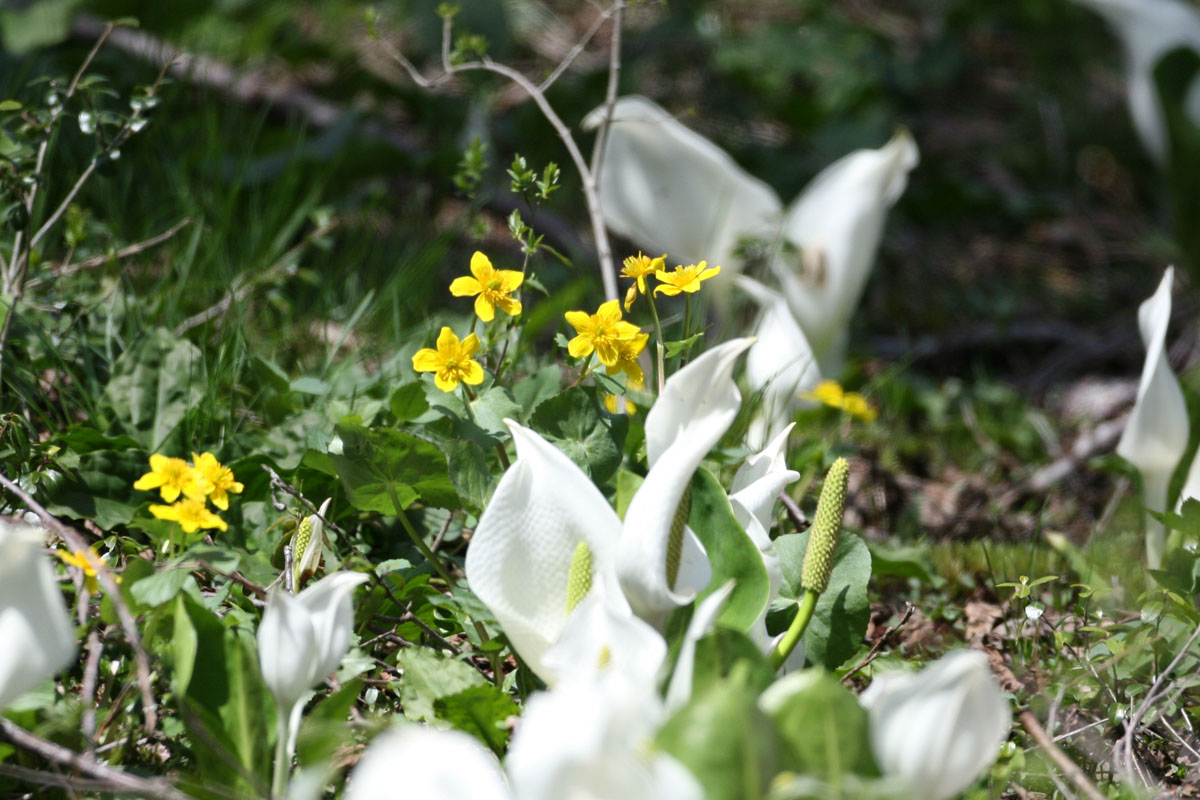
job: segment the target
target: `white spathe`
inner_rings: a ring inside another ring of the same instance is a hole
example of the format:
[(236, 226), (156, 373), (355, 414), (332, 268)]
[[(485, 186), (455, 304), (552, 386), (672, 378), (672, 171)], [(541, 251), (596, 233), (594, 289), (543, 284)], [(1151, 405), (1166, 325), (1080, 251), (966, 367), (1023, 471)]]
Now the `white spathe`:
[[(1173, 269), (1168, 267), (1154, 295), (1141, 304), (1138, 313), (1140, 335), (1147, 352), (1139, 385), (1136, 402), (1116, 449), (1117, 453), (1138, 468), (1142, 476), (1145, 504), (1148, 510), (1159, 512), (1166, 510), (1169, 480), (1186, 449), (1189, 435), (1189, 422), (1182, 390), (1168, 363), (1165, 342), (1171, 314)], [(1151, 569), (1161, 566), (1166, 533), (1161, 523), (1149, 517), (1146, 522), (1147, 560)]]
[[(1169, 144), (1164, 114), (1159, 101), (1153, 73), (1160, 59), (1172, 50), (1187, 46), (1200, 52), (1200, 12), (1191, 4), (1177, 0), (1075, 0), (1079, 4), (1087, 7), (1104, 17), (1121, 41), (1126, 54), (1127, 82), (1127, 98), (1133, 123), (1145, 149), (1161, 165), (1167, 165)], [(1200, 124), (1200, 80), (1191, 86), (1185, 99), (1188, 118)]]
[(748, 385), (758, 396), (758, 405), (748, 433), (749, 446), (762, 447), (786, 425), (801, 402), (797, 396), (816, 387), (822, 378), (813, 352), (803, 331), (793, 315), (783, 295), (744, 275), (738, 275), (737, 283), (761, 308), (753, 330), (756, 341), (747, 354), (744, 376)]
[(372, 742), (350, 775), (345, 800), (395, 800), (399, 797), (429, 800), (510, 800), (512, 797), (496, 759), (474, 738), (459, 731), (438, 729), (412, 724), (382, 734)]
[(735, 586), (735, 582), (731, 579), (726, 583), (699, 602), (688, 624), (668, 686), (665, 697), (665, 706), (668, 712), (674, 712), (688, 703), (692, 695), (696, 649), (699, 639), (712, 630), (717, 617)]
[[(774, 240), (782, 214), (782, 204), (771, 187), (742, 170), (724, 150), (674, 119), (672, 115), (645, 97), (635, 95), (619, 98), (614, 107), (599, 178), (600, 206), (609, 227), (655, 254), (665, 252), (677, 263), (697, 263), (702, 260), (731, 269), (736, 268), (734, 252), (740, 236)], [(604, 118), (604, 107), (592, 111), (584, 121), (584, 129), (597, 127)]]
[(44, 532), (37, 528), (0, 521), (0, 713), (20, 696), (50, 677), (70, 661), (75, 651), (75, 631), (49, 561), (42, 553)]
[[(667, 252), (678, 263), (705, 261), (724, 268), (721, 278), (742, 268), (736, 250), (739, 239), (754, 238), (773, 244), (772, 270), (777, 274), (792, 311), (811, 344), (823, 375), (834, 375), (840, 367), (846, 327), (861, 294), (875, 257), (887, 211), (905, 189), (908, 174), (918, 163), (918, 151), (909, 133), (902, 131), (880, 150), (859, 150), (844, 157), (820, 173), (786, 211), (774, 190), (741, 169), (724, 151), (674, 119), (670, 114), (643, 96), (630, 96), (617, 99), (607, 137), (599, 181), (601, 210), (609, 226), (651, 253)], [(599, 125), (605, 110), (599, 108), (586, 118), (585, 127)], [(803, 262), (806, 275), (797, 275)]]
[(890, 672), (877, 675), (859, 700), (869, 713), (871, 745), (878, 765), (886, 775), (905, 780), (917, 800), (943, 800), (955, 796), (975, 782), (994, 761), (1009, 733), (1012, 717), (1009, 702), (993, 676), (986, 656), (979, 651), (959, 650), (950, 653), (917, 672)]
[(289, 754), (299, 722), (302, 701), (309, 691), (336, 670), (349, 649), (353, 620), (352, 591), (369, 578), (363, 573), (337, 572), (323, 578), (295, 596), (277, 590), (270, 595), (257, 634), (259, 660), (263, 679), (275, 700), (280, 719), (280, 735), (287, 737)]
[(820, 172), (788, 209), (782, 224), (781, 238), (785, 246), (771, 264), (784, 296), (815, 354), (821, 374), (830, 377), (841, 373), (849, 324), (873, 266), (889, 210), (905, 190), (909, 173), (918, 164), (918, 150), (910, 134), (902, 128), (883, 148), (855, 150)]
[(650, 472), (628, 508), (624, 524), (589, 478), (564, 454), (535, 432), (507, 419), (518, 457), (505, 473), (477, 525), (466, 556), (466, 572), (470, 588), (493, 613), (514, 648), (537, 675), (551, 684), (557, 679), (545, 660), (547, 651), (559, 639), (568, 618), (567, 597), (570, 569), (580, 544), (587, 544), (592, 570), (589, 593), (598, 592), (614, 614), (630, 608), (657, 628), (671, 609), (689, 601), (708, 579), (707, 561), (694, 537), (685, 537), (683, 573), (693, 574), (686, 591), (667, 585), (667, 544), (676, 509), (699, 463), (736, 417), (741, 398), (731, 377), (734, 361), (753, 341), (740, 338), (711, 349), (669, 379), (645, 423)]

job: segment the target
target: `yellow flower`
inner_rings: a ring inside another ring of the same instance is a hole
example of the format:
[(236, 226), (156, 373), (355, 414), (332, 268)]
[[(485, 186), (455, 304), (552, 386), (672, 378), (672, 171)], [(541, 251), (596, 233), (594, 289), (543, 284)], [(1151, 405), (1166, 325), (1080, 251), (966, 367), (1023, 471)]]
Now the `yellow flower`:
[(145, 474), (133, 484), (133, 488), (140, 490), (150, 490), (158, 488), (165, 502), (174, 502), (181, 493), (190, 498), (203, 498), (205, 493), (197, 474), (191, 465), (179, 458), (169, 458), (161, 454), (152, 454), (149, 459), (151, 471)]
[(424, 348), (413, 355), (413, 369), (419, 372), (434, 372), (435, 386), (445, 392), (450, 392), (457, 388), (459, 382), (474, 385), (480, 384), (484, 378), (484, 373), (480, 364), (472, 359), (481, 344), (474, 332), (461, 342), (449, 327), (443, 326), (436, 343), (436, 349)]
[(170, 506), (158, 505), (152, 505), (148, 508), (153, 516), (159, 519), (177, 522), (185, 533), (192, 533), (199, 529), (218, 529), (222, 531), (227, 530), (227, 523), (214, 513), (208, 509), (204, 500), (188, 497)]
[(667, 254), (660, 257), (652, 259), (639, 251), (638, 255), (624, 259), (621, 277), (635, 279), (635, 283), (630, 286), (625, 298), (625, 311), (629, 310), (639, 292), (643, 294), (647, 294), (646, 281), (647, 276), (653, 275), (664, 268), (664, 264)]
[(825, 405), (842, 410), (854, 417), (866, 422), (870, 422), (877, 418), (878, 412), (863, 395), (856, 392), (845, 392), (837, 381), (829, 380), (822, 380), (812, 391), (801, 395), (803, 399), (819, 402)]
[(471, 258), (470, 271), (474, 277), (464, 276), (455, 279), (449, 286), (451, 294), (457, 297), (477, 295), (474, 308), (477, 315), (484, 322), (492, 322), (496, 306), (511, 316), (519, 315), (522, 310), (521, 301), (509, 295), (520, 287), (524, 279), (523, 272), (512, 270), (496, 270), (488, 257), (477, 250)]
[(617, 361), (611, 365), (606, 365), (606, 374), (613, 375), (623, 371), (627, 377), (627, 384), (631, 389), (644, 389), (644, 373), (637, 358), (645, 348), (649, 338), (649, 333), (639, 333), (631, 339), (625, 340), (618, 340), (615, 346), (618, 356)]
[[(107, 561), (90, 547), (87, 551), (77, 550), (72, 553), (59, 549), (56, 554), (67, 565), (81, 569), (84, 574), (85, 587), (90, 594), (94, 595), (98, 594), (97, 564), (105, 565)], [(115, 582), (120, 583), (122, 578), (115, 576)]]
[(670, 273), (660, 269), (654, 275), (661, 283), (655, 290), (655, 294), (661, 293), (674, 297), (682, 292), (694, 293), (700, 290), (702, 281), (706, 280), (720, 273), (721, 266), (706, 269), (706, 261), (701, 261), (698, 265), (678, 266)]
[(568, 344), (568, 352), (572, 357), (581, 358), (588, 356), (594, 351), (602, 364), (607, 367), (616, 365), (620, 359), (618, 343), (624, 340), (631, 340), (640, 335), (639, 327), (623, 320), (618, 300), (610, 300), (601, 305), (596, 313), (590, 315), (583, 311), (569, 311), (565, 313), (565, 320), (575, 328), (577, 334)]
[[(605, 394), (605, 406), (609, 413), (614, 414), (619, 413), (618, 408), (618, 402), (620, 398), (614, 394)], [(625, 413), (631, 415), (636, 414), (637, 410), (636, 405), (626, 398), (624, 402), (625, 404)]]
[(199, 455), (192, 453), (194, 468), (205, 494), (211, 497), (213, 504), (221, 510), (227, 510), (229, 506), (228, 493), (240, 494), (244, 487), (242, 483), (236, 481), (231, 469), (220, 464), (214, 455), (208, 451)]

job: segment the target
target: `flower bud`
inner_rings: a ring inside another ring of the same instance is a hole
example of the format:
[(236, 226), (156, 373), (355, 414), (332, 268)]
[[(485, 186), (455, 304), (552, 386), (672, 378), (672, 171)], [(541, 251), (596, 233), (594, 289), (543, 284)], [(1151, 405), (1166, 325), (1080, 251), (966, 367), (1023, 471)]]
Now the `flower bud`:
[(878, 764), (885, 774), (905, 780), (918, 800), (943, 800), (957, 795), (972, 784), (994, 761), (1008, 734), (1012, 719), (1009, 704), (992, 674), (986, 656), (976, 650), (955, 650), (917, 673), (893, 672), (878, 675), (859, 700), (869, 713), (872, 749)]
[(803, 563), (801, 581), (803, 587), (819, 594), (825, 591), (828, 585), (833, 566), (833, 560), (843, 516), (849, 473), (848, 463), (845, 458), (838, 458), (830, 467), (822, 488)]

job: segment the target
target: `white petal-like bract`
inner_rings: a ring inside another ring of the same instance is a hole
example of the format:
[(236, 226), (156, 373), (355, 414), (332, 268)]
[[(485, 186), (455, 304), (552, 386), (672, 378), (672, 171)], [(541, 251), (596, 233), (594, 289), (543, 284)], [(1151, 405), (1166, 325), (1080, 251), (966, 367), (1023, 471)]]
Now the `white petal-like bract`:
[(402, 798), (435, 800), (513, 800), (495, 758), (472, 737), (459, 731), (441, 730), (413, 724), (384, 733), (371, 742), (365, 754), (351, 773), (345, 795), (346, 800), (395, 800)]
[(1012, 724), (1010, 704), (993, 676), (986, 656), (979, 651), (959, 650), (950, 653), (916, 673), (894, 672), (877, 675), (859, 700), (869, 712), (871, 744), (877, 763), (885, 774), (907, 781), (913, 797), (923, 800), (946, 800), (957, 795), (977, 780), (995, 760)]
[(75, 631), (49, 561), (43, 554), (43, 532), (37, 528), (0, 521), (0, 712), (20, 696), (51, 676), (70, 661), (75, 651), (76, 642)]

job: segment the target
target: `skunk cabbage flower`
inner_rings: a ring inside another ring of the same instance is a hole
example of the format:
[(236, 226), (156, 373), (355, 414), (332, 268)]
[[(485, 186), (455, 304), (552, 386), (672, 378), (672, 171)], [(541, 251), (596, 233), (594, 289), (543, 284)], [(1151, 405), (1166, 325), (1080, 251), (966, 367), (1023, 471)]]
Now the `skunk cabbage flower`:
[(762, 447), (789, 422), (795, 409), (803, 403), (797, 396), (817, 386), (821, 378), (812, 350), (803, 331), (788, 307), (786, 297), (743, 275), (738, 275), (737, 283), (761, 308), (753, 333), (756, 341), (747, 354), (745, 376), (748, 386), (756, 393), (760, 393), (755, 416), (751, 422), (748, 439), (752, 447)]
[(800, 474), (786, 467), (786, 444), (794, 423), (786, 426), (762, 451), (747, 458), (734, 476), (730, 501), (735, 517), (761, 552), (770, 582), (770, 600), (778, 593), (782, 580), (781, 566), (769, 536), (774, 519), (774, 509), (779, 495), (786, 486), (799, 479)]
[(338, 572), (321, 579), (294, 597), (285, 592), (276, 591), (270, 597), (257, 633), (259, 660), (264, 681), (275, 700), (280, 719), (280, 736), (286, 735), (290, 746), (297, 728), (303, 699), (311, 689), (334, 672), (349, 649), (353, 618), (352, 591), (369, 578), (364, 573)]
[(49, 562), (42, 554), (43, 534), (39, 529), (0, 521), (0, 712), (17, 698), (51, 676), (70, 661), (75, 651), (75, 631)]
[(566, 455), (534, 432), (508, 419), (518, 456), (503, 476), (480, 519), (468, 550), (465, 565), (469, 586), (495, 616), (517, 652), (537, 675), (553, 685), (557, 677), (546, 661), (546, 652), (559, 638), (575, 605), (594, 592), (614, 615), (633, 611), (656, 627), (670, 610), (689, 601), (708, 580), (707, 560), (698, 542), (684, 534), (680, 549), (670, 549), (677, 510), (698, 464), (736, 417), (741, 398), (731, 376), (734, 361), (753, 341), (741, 338), (713, 348), (671, 377), (645, 423), (650, 472), (628, 508), (624, 524), (589, 478)]
[(881, 239), (888, 209), (897, 201), (907, 185), (908, 173), (917, 165), (918, 151), (910, 134), (902, 128), (883, 148), (858, 150), (838, 160), (816, 176), (789, 208), (783, 220), (781, 234), (784, 244), (798, 248), (798, 255), (785, 252), (771, 263), (785, 298), (814, 352), (822, 374), (831, 378), (840, 372), (850, 320), (865, 287)]
[[(441, 730), (413, 724), (382, 734), (373, 741), (351, 774), (345, 796), (346, 800), (394, 800), (400, 796), (430, 800), (508, 800), (512, 798), (496, 759), (470, 735), (455, 730)], [(401, 781), (404, 791), (398, 790)]]
[[(642, 96), (620, 98), (614, 107), (599, 179), (600, 206), (608, 226), (649, 252), (666, 252), (682, 262), (704, 259), (736, 271), (741, 261), (735, 252), (740, 238), (756, 238), (775, 244), (772, 268), (779, 277), (790, 307), (812, 346), (823, 373), (834, 374), (840, 365), (846, 328), (872, 266), (888, 208), (898, 199), (919, 156), (910, 134), (902, 131), (881, 149), (855, 151), (821, 172), (786, 212), (773, 189), (743, 171), (723, 150), (675, 120), (670, 114)], [(585, 128), (601, 123), (605, 109), (598, 109), (585, 118)], [(800, 277), (798, 260), (809, 267)], [(799, 258), (785, 251), (799, 247)]]
[[(1128, 104), (1135, 128), (1147, 152), (1161, 165), (1167, 165), (1169, 145), (1164, 114), (1160, 105), (1154, 79), (1154, 70), (1161, 58), (1174, 49), (1187, 46), (1200, 52), (1200, 13), (1192, 4), (1178, 0), (1075, 0), (1102, 16), (1121, 40), (1126, 55)], [(1185, 102), (1188, 117), (1200, 124), (1200, 82), (1195, 82), (1189, 89)]]
[[(1165, 338), (1170, 320), (1173, 268), (1168, 268), (1155, 293), (1139, 307), (1138, 318), (1141, 337), (1147, 352), (1135, 404), (1116, 450), (1118, 454), (1138, 468), (1142, 477), (1145, 504), (1148, 510), (1159, 512), (1166, 510), (1169, 481), (1186, 448), (1189, 434), (1188, 414), (1181, 388), (1167, 361)], [(1151, 569), (1160, 567), (1165, 543), (1165, 534), (1162, 524), (1151, 518), (1147, 518), (1147, 559)]]
[(905, 780), (918, 800), (943, 800), (957, 795), (973, 783), (996, 758), (1012, 724), (1009, 704), (992, 674), (986, 656), (978, 651), (960, 650), (948, 654), (917, 673), (891, 672), (877, 675), (859, 700), (869, 713), (872, 750), (883, 773)]
[[(613, 109), (599, 180), (600, 206), (609, 228), (643, 246), (644, 251), (669, 253), (677, 263), (698, 263), (701, 259), (728, 267), (737, 261), (734, 254), (740, 236), (774, 240), (783, 208), (772, 187), (744, 172), (724, 150), (675, 120), (669, 113), (645, 97), (633, 95), (618, 99)], [(583, 122), (586, 129), (598, 126), (604, 118), (604, 107), (593, 111)]]

